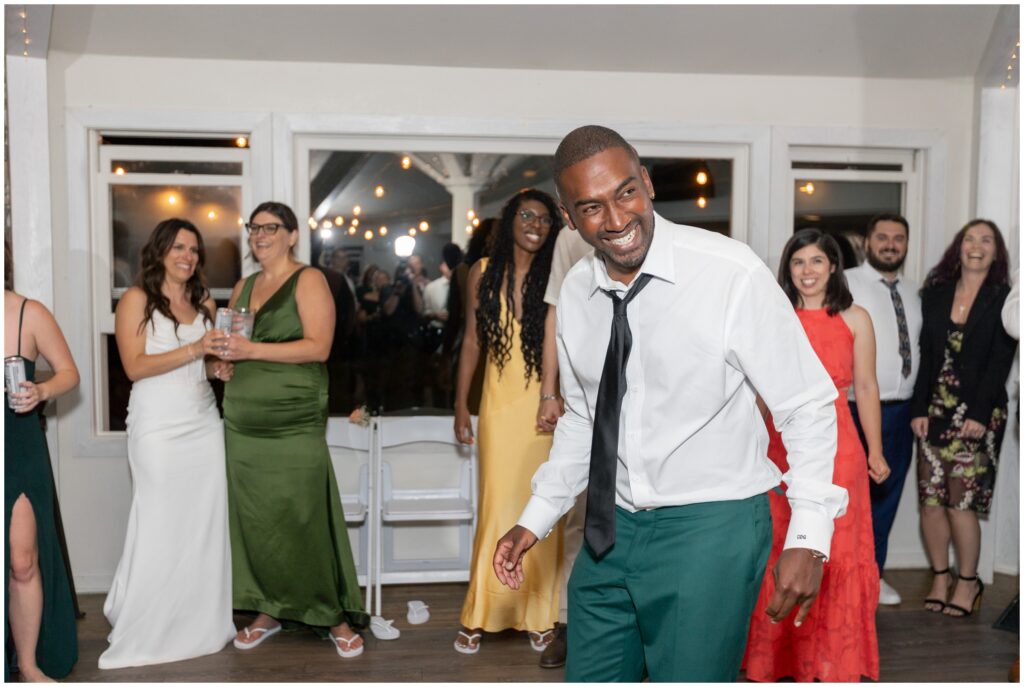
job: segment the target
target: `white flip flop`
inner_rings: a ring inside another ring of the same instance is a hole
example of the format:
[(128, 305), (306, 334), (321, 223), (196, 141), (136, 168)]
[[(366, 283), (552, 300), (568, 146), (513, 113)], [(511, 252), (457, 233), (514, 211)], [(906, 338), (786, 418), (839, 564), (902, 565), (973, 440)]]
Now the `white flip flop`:
[(375, 637), (382, 640), (394, 640), (399, 638), (401, 633), (398, 629), (393, 627), (394, 620), (387, 620), (380, 616), (372, 616), (370, 622), (370, 630)]
[(411, 624), (416, 625), (426, 623), (430, 617), (428, 606), (423, 602), (419, 600), (413, 600), (408, 602), (408, 606), (407, 621)]
[(282, 625), (280, 624), (272, 628), (257, 628), (251, 629), (247, 626), (243, 630), (247, 639), (253, 635), (258, 635), (257, 639), (250, 642), (242, 642), (236, 637), (233, 642), (234, 647), (241, 650), (250, 650), (255, 648), (282, 629)]
[[(329, 633), (334, 642), (337, 653), (343, 659), (354, 658), (362, 654), (364, 650), (364, 643), (355, 648), (351, 647), (352, 643), (361, 638), (357, 633), (351, 639), (347, 639), (333, 635), (333, 633)], [(341, 648), (343, 643), (346, 648)]]
[[(454, 642), (454, 649), (458, 652), (467, 655), (473, 655), (480, 651), (480, 647), (481, 633), (474, 633), (470, 634), (460, 630), (458, 632), (458, 636), (466, 637), (467, 643), (464, 645), (459, 643), (457, 639)], [(472, 644), (473, 640), (477, 640), (476, 645)]]
[(553, 637), (554, 630), (553, 629), (542, 632), (532, 631), (528, 632), (531, 647), (534, 651), (543, 652), (547, 647), (551, 640), (547, 638)]

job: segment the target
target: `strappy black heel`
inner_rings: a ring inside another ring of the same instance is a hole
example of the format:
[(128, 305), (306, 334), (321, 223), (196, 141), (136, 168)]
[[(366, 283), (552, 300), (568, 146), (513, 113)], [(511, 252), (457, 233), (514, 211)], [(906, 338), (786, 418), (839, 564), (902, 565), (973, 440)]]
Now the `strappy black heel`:
[[(930, 598), (924, 598), (925, 609), (934, 613), (942, 613), (947, 606), (947, 603), (945, 599)], [(935, 576), (942, 575), (947, 575), (951, 572), (948, 567), (942, 570), (936, 570), (932, 567), (931, 571)], [(929, 607), (930, 603), (938, 607), (936, 608)], [(949, 590), (948, 589), (949, 585), (947, 585), (947, 595)]]
[(958, 574), (957, 576), (960, 580), (967, 581), (976, 581), (979, 585), (975, 596), (971, 603), (971, 608), (967, 609), (955, 604), (946, 604), (946, 608), (950, 609), (957, 612), (946, 614), (951, 617), (956, 618), (961, 618), (968, 617), (980, 610), (981, 603), (984, 590), (984, 584), (979, 578), (977, 574), (971, 577), (966, 577)]

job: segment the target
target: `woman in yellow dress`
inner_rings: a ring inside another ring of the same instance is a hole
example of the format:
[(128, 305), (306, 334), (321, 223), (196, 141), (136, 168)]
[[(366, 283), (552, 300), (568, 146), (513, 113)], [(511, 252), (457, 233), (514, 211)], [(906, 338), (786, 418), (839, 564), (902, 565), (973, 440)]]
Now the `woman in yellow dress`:
[(479, 417), (479, 507), (469, 586), (460, 617), (462, 625), (453, 648), (466, 655), (478, 652), (482, 633), (514, 629), (528, 632), (532, 649), (542, 652), (551, 640), (558, 615), (562, 552), (560, 528), (536, 546), (534, 557), (526, 560), (526, 583), (516, 591), (502, 585), (493, 573), (492, 560), (497, 540), (514, 525), (531, 495), (531, 478), (538, 466), (547, 460), (553, 436), (536, 428), (536, 410), (541, 391), (542, 352), (547, 306), (543, 299), (548, 279), (555, 240), (562, 223), (554, 199), (542, 191), (531, 189), (519, 192), (505, 204), (491, 256), (480, 260), (469, 270), (465, 334), (460, 355), (455, 408), (455, 432), (460, 443), (474, 444), (468, 401), (471, 379), (480, 355), (487, 357)]

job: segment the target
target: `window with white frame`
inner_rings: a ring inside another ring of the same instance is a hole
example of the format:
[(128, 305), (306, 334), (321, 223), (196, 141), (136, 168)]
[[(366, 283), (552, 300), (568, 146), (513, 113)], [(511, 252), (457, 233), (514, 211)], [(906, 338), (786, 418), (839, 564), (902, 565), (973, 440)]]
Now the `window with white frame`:
[(863, 261), (863, 239), (867, 223), (875, 215), (884, 212), (902, 214), (918, 234), (920, 210), (920, 183), (917, 151), (903, 149), (790, 146), (791, 167), (789, 185), (793, 231), (808, 227), (816, 227), (838, 238), (846, 267), (853, 267)]
[(148, 134), (96, 133), (92, 152), (92, 175), (93, 311), (97, 340), (94, 349), (94, 369), (98, 372), (95, 392), (97, 433), (124, 431), (130, 382), (122, 369), (114, 337), (114, 311), (121, 296), (134, 282), (140, 267), (140, 252), (155, 225), (173, 216), (195, 223), (202, 235), (206, 253), (205, 280), (218, 304), (226, 302), (234, 285), (242, 275), (245, 213), (251, 204), (250, 157), (247, 138), (219, 135), (183, 137), (160, 133)]

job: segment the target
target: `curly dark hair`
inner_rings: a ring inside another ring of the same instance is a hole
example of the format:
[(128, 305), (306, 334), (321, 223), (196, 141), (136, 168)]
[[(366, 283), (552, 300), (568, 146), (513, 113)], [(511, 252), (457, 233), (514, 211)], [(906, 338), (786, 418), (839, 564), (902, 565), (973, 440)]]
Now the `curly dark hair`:
[(825, 254), (831, 265), (835, 266), (835, 271), (830, 274), (826, 287), (824, 304), (828, 315), (833, 316), (851, 307), (853, 299), (843, 272), (843, 261), (840, 247), (835, 238), (816, 228), (806, 228), (795, 232), (784, 248), (778, 271), (778, 282), (794, 307), (798, 307), (802, 299), (801, 294), (793, 282), (790, 267), (790, 261), (796, 252), (810, 245), (815, 245)]
[(972, 219), (960, 229), (938, 263), (929, 271), (924, 283), (922, 290), (941, 285), (955, 282), (960, 278), (961, 264), (961, 259), (960, 255), (963, 241), (967, 231), (972, 227), (981, 224), (988, 226), (994, 233), (996, 248), (996, 253), (985, 280), (985, 284), (998, 286), (1010, 284), (1009, 273), (1009, 257), (1005, 242), (1000, 231), (995, 223), (990, 220), (982, 219)]
[[(542, 352), (547, 305), (544, 300), (557, 235), (562, 226), (561, 217), (554, 199), (545, 192), (535, 189), (525, 189), (513, 196), (503, 207), (488, 265), (481, 278), (478, 291), (477, 328), (481, 351), (492, 357), (500, 372), (511, 358), (514, 296), (516, 288), (513, 265), (513, 227), (515, 216), (524, 201), (531, 200), (543, 203), (547, 208), (553, 223), (545, 242), (534, 256), (522, 288), (523, 313), (521, 327), (521, 345), (526, 368), (525, 377), (527, 385), (534, 375), (539, 379), (542, 372)], [(507, 305), (503, 319), (501, 313), (501, 287), (507, 274), (505, 298)]]
[(171, 218), (161, 222), (155, 227), (141, 251), (141, 268), (135, 282), (145, 293), (147, 300), (142, 321), (139, 328), (140, 333), (150, 321), (155, 310), (174, 322), (175, 332), (180, 324), (171, 310), (169, 299), (161, 292), (165, 277), (164, 259), (172, 247), (180, 230), (187, 230), (196, 236), (198, 247), (198, 260), (195, 270), (185, 285), (185, 294), (195, 310), (203, 315), (205, 321), (212, 321), (212, 315), (204, 303), (211, 297), (205, 283), (203, 268), (205, 261), (205, 249), (202, 237), (195, 225), (185, 219)]

